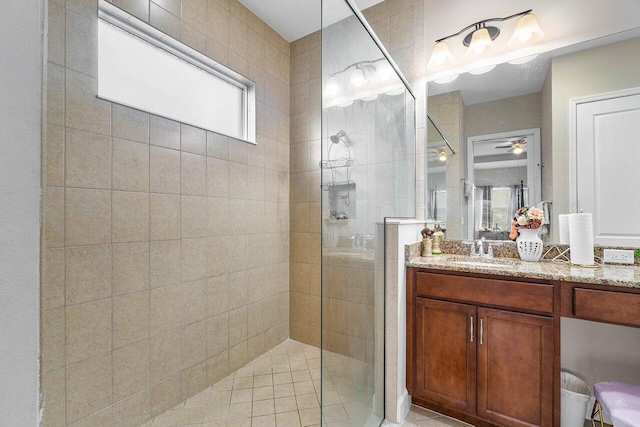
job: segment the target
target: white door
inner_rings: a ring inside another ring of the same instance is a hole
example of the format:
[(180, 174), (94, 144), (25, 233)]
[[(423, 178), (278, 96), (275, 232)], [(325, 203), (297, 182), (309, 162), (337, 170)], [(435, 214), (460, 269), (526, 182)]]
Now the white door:
[(637, 90), (635, 95), (622, 96), (614, 94), (587, 102), (575, 101), (575, 152), (574, 198), (573, 203), (574, 212), (589, 212), (593, 213), (594, 235), (594, 243), (601, 245), (640, 247), (640, 166), (640, 95)]

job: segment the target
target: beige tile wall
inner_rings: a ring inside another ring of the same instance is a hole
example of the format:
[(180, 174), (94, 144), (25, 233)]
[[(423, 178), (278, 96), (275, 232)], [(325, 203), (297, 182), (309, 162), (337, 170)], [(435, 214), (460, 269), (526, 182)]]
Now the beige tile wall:
[(45, 426), (137, 425), (193, 395), (289, 337), (289, 221), (290, 59), (289, 44), (236, 0), (113, 0), (114, 4), (257, 82), (258, 145), (252, 145), (96, 98), (97, 79), (97, 0), (49, 0), (49, 43), (47, 75), (47, 128), (45, 145), (42, 301), (42, 380)]
[(290, 176), (291, 212), (290, 219), (291, 223), (290, 244), (291, 251), (290, 288), (290, 318), (291, 338), (312, 345), (320, 346), (321, 301), (320, 266), (320, 245), (321, 175), (319, 164), (321, 157), (321, 35), (319, 31), (291, 43), (291, 172)]
[[(320, 339), (320, 268), (321, 216), (320, 190), (321, 176), (319, 166), (321, 146), (321, 34), (318, 32), (291, 43), (291, 227), (290, 316), (291, 339), (318, 346)], [(426, 98), (424, 42), (424, 0), (386, 0), (362, 12), (417, 94), (416, 110), (417, 138), (416, 154), (417, 170), (416, 197), (418, 218), (424, 216), (424, 151)], [(371, 275), (371, 269), (359, 267), (354, 269), (330, 269), (335, 281), (348, 277), (340, 283), (354, 282), (364, 275)], [(345, 343), (342, 352), (336, 345), (331, 350), (357, 357), (358, 335), (343, 335), (332, 341)], [(347, 298), (335, 298), (336, 311), (346, 303)], [(346, 307), (343, 327), (347, 324)], [(338, 289), (346, 294), (348, 286), (343, 286), (343, 290)], [(355, 316), (350, 309), (351, 322)], [(373, 280), (369, 277), (362, 280)]]

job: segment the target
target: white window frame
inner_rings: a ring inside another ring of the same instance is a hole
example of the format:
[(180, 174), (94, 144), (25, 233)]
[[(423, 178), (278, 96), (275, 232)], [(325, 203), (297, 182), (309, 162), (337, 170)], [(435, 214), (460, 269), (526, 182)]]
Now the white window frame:
[[(133, 16), (104, 0), (99, 0), (98, 18), (127, 32), (209, 73), (234, 85), (242, 90), (242, 107), (243, 113), (242, 138), (233, 135), (226, 135), (236, 139), (240, 139), (249, 143), (256, 144), (256, 83), (223, 65)], [(141, 108), (101, 96), (97, 96), (108, 101), (126, 105), (133, 108), (139, 109)], [(206, 129), (216, 133), (222, 133), (214, 129)], [(197, 124), (181, 122), (187, 124), (202, 127)], [(162, 116), (156, 112), (148, 111), (150, 113)], [(176, 120), (176, 118), (167, 117), (166, 118)]]

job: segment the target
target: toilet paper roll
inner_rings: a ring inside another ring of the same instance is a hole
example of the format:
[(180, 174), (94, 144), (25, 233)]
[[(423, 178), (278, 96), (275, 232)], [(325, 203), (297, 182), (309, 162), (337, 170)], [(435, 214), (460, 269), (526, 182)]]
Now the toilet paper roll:
[(559, 228), (560, 240), (560, 244), (570, 244), (569, 221), (569, 214), (560, 214), (559, 217)]
[(593, 236), (592, 213), (578, 213), (576, 214), (569, 214), (569, 235), (571, 259), (571, 263), (578, 265), (594, 265), (594, 249)]

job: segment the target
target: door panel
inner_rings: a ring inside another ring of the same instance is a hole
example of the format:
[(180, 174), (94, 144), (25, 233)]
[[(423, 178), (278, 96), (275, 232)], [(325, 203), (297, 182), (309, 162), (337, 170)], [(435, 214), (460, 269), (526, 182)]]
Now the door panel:
[(640, 246), (640, 222), (629, 220), (628, 212), (637, 212), (640, 207), (640, 186), (635, 185), (634, 176), (640, 156), (640, 145), (637, 141), (640, 134), (640, 95), (633, 95), (577, 104), (576, 110), (576, 174), (575, 178), (577, 211), (591, 212), (593, 216), (594, 232), (594, 244), (635, 247)]
[(476, 310), (474, 306), (421, 298), (417, 298), (416, 311), (416, 375), (415, 396), (456, 409), (470, 413), (475, 413), (476, 401), (476, 328), (475, 324)]
[(478, 308), (479, 329), (478, 334), (478, 393), (477, 412), (479, 416), (511, 427), (553, 426), (553, 322), (551, 318), (483, 308)]

